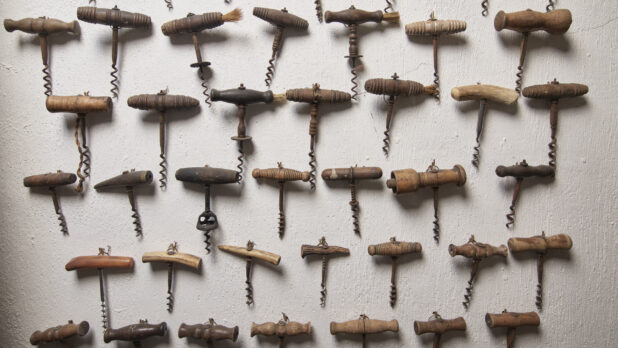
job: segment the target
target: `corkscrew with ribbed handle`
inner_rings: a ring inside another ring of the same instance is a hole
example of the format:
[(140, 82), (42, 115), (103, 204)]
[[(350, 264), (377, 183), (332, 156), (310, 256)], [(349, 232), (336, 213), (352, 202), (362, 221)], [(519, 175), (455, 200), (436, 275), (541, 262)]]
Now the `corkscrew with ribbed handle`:
[(316, 246), (303, 244), (301, 247), (301, 257), (316, 255), (321, 256), (322, 263), (321, 284), (320, 283), (321, 289), (320, 306), (325, 308), (326, 302), (326, 281), (328, 261), (330, 257), (339, 256), (347, 256), (351, 253), (348, 248), (336, 246), (330, 246), (326, 241), (325, 237), (322, 237)]
[(365, 314), (361, 314), (358, 319), (344, 322), (336, 322), (332, 321), (330, 324), (330, 331), (332, 335), (340, 334), (355, 335), (362, 335), (362, 347), (367, 348), (367, 335), (372, 334), (377, 334), (387, 332), (397, 333), (399, 330), (399, 325), (397, 320), (393, 320), (387, 321), (383, 320), (371, 319)]
[(432, 315), (428, 321), (414, 321), (414, 331), (418, 336), (428, 333), (434, 334), (433, 344), (433, 348), (439, 348), (441, 339), (444, 334), (451, 331), (466, 331), (467, 326), (463, 317), (458, 317), (454, 319), (443, 319), (437, 311), (434, 311)]
[(61, 231), (64, 235), (68, 235), (68, 229), (65, 217), (61, 209), (57, 195), (56, 187), (73, 184), (77, 179), (76, 175), (71, 173), (65, 173), (59, 170), (55, 173), (49, 173), (30, 176), (24, 178), (23, 181), (24, 186), (29, 188), (36, 187), (47, 187), (51, 196)]
[(535, 312), (518, 313), (514, 312), (509, 312), (505, 309), (502, 313), (497, 314), (487, 313), (485, 317), (485, 322), (489, 328), (498, 328), (503, 327), (507, 328), (507, 348), (514, 348), (514, 342), (516, 334), (516, 328), (526, 326), (538, 327), (540, 324), (540, 316)]
[(43, 331), (38, 330), (32, 333), (29, 340), (32, 345), (37, 345), (45, 343), (57, 342), (64, 343), (65, 340), (75, 336), (84, 336), (88, 333), (90, 326), (87, 321), (83, 321), (76, 325), (72, 320), (69, 320), (67, 324), (60, 325), (49, 328)]
[(276, 323), (272, 322), (268, 322), (260, 324), (253, 322), (251, 326), (251, 330), (250, 334), (252, 338), (257, 335), (264, 336), (276, 336), (279, 341), (278, 348), (284, 348), (284, 341), (285, 337), (303, 335), (311, 336), (311, 322), (303, 323), (291, 321), (285, 313), (282, 313), (282, 319)]

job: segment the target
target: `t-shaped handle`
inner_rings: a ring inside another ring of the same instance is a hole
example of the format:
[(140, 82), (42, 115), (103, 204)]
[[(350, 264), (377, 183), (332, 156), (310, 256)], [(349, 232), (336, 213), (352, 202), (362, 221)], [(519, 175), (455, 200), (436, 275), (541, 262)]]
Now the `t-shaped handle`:
[(424, 86), (420, 83), (415, 81), (394, 79), (374, 78), (366, 81), (364, 87), (367, 92), (378, 95), (395, 96), (402, 96), (406, 97), (422, 95), (424, 94), (432, 96), (436, 91), (434, 85)]
[(279, 10), (267, 8), (259, 7), (254, 7), (253, 11), (253, 15), (276, 26), (288, 28), (293, 28), (299, 30), (307, 30), (308, 26), (308, 22), (304, 19), (290, 13), (284, 10)]
[(496, 168), (495, 173), (500, 177), (506, 177), (508, 176), (517, 178), (536, 177), (553, 177), (555, 174), (555, 169), (550, 166), (546, 165), (531, 166), (524, 162), (515, 165), (509, 166), (505, 166), (501, 165)]
[(186, 17), (166, 22), (160, 27), (164, 35), (168, 36), (176, 34), (193, 33), (201, 32), (206, 29), (212, 29), (222, 25), (226, 22), (234, 22), (240, 20), (242, 17), (242, 13), (238, 8), (224, 15), (219, 12), (211, 12), (198, 15), (190, 14)]
[(87, 321), (83, 321), (76, 325), (71, 319), (67, 324), (61, 325), (47, 329), (42, 332), (38, 330), (33, 333), (30, 337), (30, 343), (33, 345), (37, 345), (43, 343), (60, 341), (61, 342), (65, 340), (74, 336), (83, 336), (87, 334), (89, 330), (89, 324)]
[(148, 184), (152, 183), (153, 175), (151, 171), (126, 171), (119, 175), (114, 177), (103, 181), (99, 183), (94, 186), (95, 190), (110, 188), (127, 187), (131, 187), (144, 184)]
[(65, 266), (66, 271), (85, 269), (99, 269), (108, 268), (129, 269), (134, 267), (134, 260), (132, 257), (101, 255), (94, 255), (92, 256), (80, 256), (72, 258)]
[(407, 193), (414, 192), (420, 188), (427, 187), (435, 187), (453, 183), (460, 187), (466, 183), (466, 173), (464, 168), (460, 165), (456, 165), (451, 169), (445, 169), (434, 171), (418, 172), (413, 169), (409, 169), (395, 170), (391, 172), (391, 178), (387, 180), (386, 184), (388, 188), (392, 189), (393, 193), (397, 195)]
[(454, 319), (445, 319), (439, 318), (434, 320), (426, 321), (414, 321), (414, 330), (417, 335), (420, 335), (428, 333), (433, 333), (439, 335), (443, 334), (450, 331), (466, 331), (466, 323), (463, 317), (458, 317)]
[(378, 179), (382, 177), (382, 169), (378, 167), (350, 167), (346, 168), (328, 168), (324, 170), (321, 175), (324, 181), (346, 181), (369, 180)]
[(206, 167), (190, 167), (178, 169), (175, 175), (176, 179), (184, 182), (199, 183), (197, 184), (211, 185), (237, 183), (239, 180), (239, 173), (233, 170), (204, 166)]
[(110, 9), (95, 7), (78, 7), (77, 14), (78, 19), (89, 23), (107, 25), (119, 28), (130, 28), (147, 27), (151, 25), (151, 18), (145, 14), (122, 11), (117, 8)]
[(260, 260), (277, 266), (280, 262), (281, 258), (279, 255), (265, 251), (254, 249), (250, 249), (246, 247), (242, 247), (226, 245), (219, 245), (218, 248), (223, 251), (240, 256)]
[(4, 22), (4, 27), (8, 32), (12, 32), (16, 30), (31, 34), (45, 35), (63, 32), (69, 32), (75, 34), (77, 34), (79, 30), (79, 25), (77, 21), (67, 22), (51, 18), (42, 17), (38, 18), (24, 18), (19, 20), (5, 19)]
[(451, 91), (451, 96), (458, 101), (481, 100), (486, 100), (505, 105), (510, 105), (516, 102), (519, 96), (517, 92), (513, 90), (498, 86), (481, 84), (471, 85), (455, 87)]
[(165, 336), (167, 332), (167, 324), (163, 322), (159, 324), (150, 324), (140, 321), (140, 323), (130, 325), (117, 329), (106, 329), (104, 335), (104, 342), (108, 343), (115, 340), (126, 341), (132, 341), (134, 342), (143, 340), (155, 336)]
[(379, 10), (371, 12), (354, 8), (354, 6), (352, 6), (345, 10), (333, 12), (328, 10), (324, 14), (324, 19), (326, 23), (336, 22), (348, 25), (356, 25), (371, 22), (379, 23), (383, 21), (396, 22), (399, 20), (399, 12), (393, 12), (385, 13)]
[(508, 13), (501, 11), (497, 13), (494, 22), (494, 26), (497, 31), (507, 29), (523, 33), (528, 33), (541, 30), (555, 35), (565, 33), (569, 29), (572, 22), (572, 16), (570, 11), (566, 9), (558, 9), (546, 13), (534, 11), (529, 9), (523, 11)]
[(373, 256), (378, 255), (396, 257), (408, 254), (417, 253), (422, 252), (422, 244), (415, 242), (405, 242), (401, 241), (391, 240), (390, 242), (382, 243), (381, 244), (369, 245), (368, 250), (369, 255)]
[(544, 99), (552, 101), (564, 98), (569, 98), (578, 97), (588, 93), (589, 89), (587, 85), (575, 83), (558, 83), (555, 79), (554, 82), (550, 82), (546, 84), (529, 86), (523, 89), (522, 93), (525, 97), (539, 99)]
[(398, 320), (392, 320), (388, 321), (382, 320), (371, 319), (363, 317), (364, 318), (339, 323), (334, 321), (330, 323), (330, 332), (334, 335), (339, 333), (354, 334), (360, 334), (364, 335), (369, 334), (374, 334), (391, 331), (392, 332), (398, 332), (399, 329)]
[(250, 334), (252, 338), (256, 335), (269, 336), (277, 336), (281, 338), (287, 336), (294, 336), (303, 334), (307, 335), (311, 335), (311, 322), (303, 323), (290, 321), (276, 323), (272, 322), (268, 322), (261, 324), (252, 323)]
[(265, 179), (274, 180), (279, 182), (296, 181), (300, 181), (307, 182), (310, 177), (310, 173), (306, 171), (301, 171), (285, 168), (280, 167), (276, 168), (261, 169), (257, 168), (252, 171), (252, 176), (257, 179)]
[(537, 236), (526, 238), (510, 238), (508, 241), (508, 247), (511, 252), (521, 252), (532, 251), (540, 253), (544, 253), (551, 249), (570, 250), (573, 244), (572, 239), (566, 234), (560, 234), (548, 237), (542, 236)]
[(25, 187), (54, 187), (68, 185), (74, 183), (77, 179), (76, 175), (71, 173), (66, 173), (59, 171), (56, 173), (52, 173), (40, 174), (26, 177), (22, 180)]
[(458, 246), (450, 244), (448, 249), (451, 256), (454, 257), (458, 255), (463, 256), (470, 259), (479, 260), (494, 256), (499, 256), (508, 257), (508, 250), (505, 245), (493, 246), (488, 244), (473, 242), (468, 242), (468, 243)]
[(156, 110), (162, 112), (168, 110), (187, 109), (197, 107), (199, 103), (198, 99), (183, 95), (173, 95), (160, 93), (158, 94), (145, 94), (135, 95), (128, 98), (127, 103), (130, 107), (142, 110)]
[(182, 323), (178, 330), (178, 338), (191, 338), (204, 340), (208, 343), (214, 343), (215, 341), (226, 340), (231, 340), (234, 342), (237, 340), (239, 332), (239, 326), (229, 327), (218, 325), (212, 321), (212, 323), (189, 325)]
[(55, 113), (62, 112), (82, 114), (97, 112), (107, 112), (111, 111), (113, 105), (110, 97), (99, 97), (86, 95), (68, 96), (62, 96), (52, 95), (47, 97), (46, 102), (46, 107), (49, 112)]
[(325, 103), (329, 104), (348, 103), (351, 101), (351, 96), (349, 93), (337, 90), (321, 89), (318, 84), (316, 88), (312, 88), (290, 89), (286, 91), (286, 98), (288, 101), (309, 103), (314, 104)]
[(272, 91), (259, 91), (250, 89), (246, 89), (242, 83), (238, 88), (225, 90), (211, 89), (211, 101), (221, 101), (237, 105), (245, 105), (257, 103), (272, 103), (274, 100), (274, 95)]

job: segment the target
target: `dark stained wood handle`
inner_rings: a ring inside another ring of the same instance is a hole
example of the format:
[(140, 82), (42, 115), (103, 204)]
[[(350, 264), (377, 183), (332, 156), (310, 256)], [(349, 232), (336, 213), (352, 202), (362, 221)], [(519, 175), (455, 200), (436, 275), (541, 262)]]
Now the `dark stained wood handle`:
[(74, 183), (77, 179), (75, 174), (71, 173), (58, 172), (56, 173), (51, 173), (35, 175), (26, 177), (22, 180), (25, 187), (52, 187), (68, 185)]
[(109, 9), (96, 7), (79, 7), (77, 10), (77, 16), (79, 20), (94, 24), (100, 24), (122, 28), (128, 28), (149, 27), (151, 24), (151, 18), (144, 14), (130, 12), (118, 10), (117, 8), (113, 9)]
[(532, 177), (553, 177), (555, 174), (555, 169), (547, 165), (532, 166), (526, 165), (522, 165), (519, 164), (511, 166), (498, 166), (496, 169), (496, 174), (500, 177), (507, 177), (507, 176), (519, 178)]
[(511, 312), (507, 312), (505, 313), (496, 314), (486, 313), (485, 319), (487, 326), (491, 328), (501, 327), (514, 328), (522, 326), (540, 326), (540, 318), (536, 312), (519, 313)]
[(350, 253), (349, 249), (347, 248), (336, 246), (330, 246), (326, 247), (309, 245), (301, 245), (301, 257), (303, 258), (310, 255), (331, 255), (335, 254), (344, 255), (349, 255)]
[(435, 86), (424, 86), (419, 82), (408, 80), (401, 80), (378, 78), (366, 80), (364, 87), (367, 92), (378, 95), (397, 96), (406, 96), (404, 97), (423, 95), (423, 94), (430, 95), (435, 94)]
[(273, 9), (258, 7), (254, 7), (253, 11), (253, 15), (270, 23), (277, 26), (294, 28), (300, 30), (306, 30), (308, 27), (308, 22), (304, 19), (290, 13), (284, 11)]
[(18, 20), (6, 19), (4, 21), (4, 26), (7, 31), (10, 32), (17, 30), (32, 34), (37, 34), (44, 35), (62, 32), (69, 32), (75, 34), (79, 32), (79, 25), (77, 21), (68, 22), (64, 22), (60, 20), (51, 18), (46, 18), (26, 18)]
[(508, 29), (523, 33), (532, 32), (541, 30), (553, 34), (562, 34), (569, 30), (572, 20), (572, 16), (570, 11), (566, 9), (558, 9), (546, 13), (528, 10), (510, 13), (506, 13), (503, 11), (498, 12), (494, 21), (494, 26), (497, 31)]
[(103, 181), (99, 183), (94, 186), (95, 190), (98, 190), (108, 188), (122, 187), (133, 186), (152, 183), (153, 175), (151, 171), (133, 171), (131, 172), (126, 172), (122, 174), (109, 179)]
[(126, 341), (140, 341), (153, 336), (165, 336), (167, 332), (167, 324), (163, 322), (159, 324), (154, 324), (142, 323), (129, 325), (118, 329), (106, 329), (104, 333), (104, 342), (108, 343), (115, 340)]
[(200, 32), (206, 29), (211, 29), (219, 26), (224, 25), (223, 14), (219, 12), (212, 12), (208, 13), (204, 13), (199, 15), (194, 15), (166, 22), (160, 27), (164, 35), (169, 36), (175, 34)]
[(196, 99), (188, 96), (182, 95), (156, 94), (142, 94), (138, 95), (135, 95), (128, 98), (127, 102), (130, 107), (142, 110), (156, 110), (160, 111), (182, 109), (194, 108), (199, 106), (199, 101)]
[(311, 335), (311, 322), (304, 323), (306, 324), (291, 321), (284, 324), (279, 323), (269, 322), (261, 324), (252, 323), (251, 328), (251, 337), (256, 335), (271, 336), (285, 337), (286, 336), (294, 336), (302, 334)]
[(387, 321), (372, 319), (359, 319), (340, 323), (336, 322), (330, 322), (330, 332), (334, 335), (339, 333), (356, 334), (375, 334), (389, 331), (398, 332), (399, 328), (398, 321), (396, 320)]
[(69, 324), (61, 325), (55, 327), (49, 328), (43, 331), (36, 331), (31, 335), (30, 340), (31, 345), (37, 345), (41, 343), (48, 342), (62, 341), (63, 340), (77, 335), (79, 336), (83, 336), (87, 334), (89, 330), (89, 324), (87, 321), (83, 321), (78, 324), (76, 324), (69, 320)]
[(211, 101), (221, 101), (238, 105), (245, 105), (257, 103), (272, 103), (274, 100), (274, 95), (272, 91), (262, 91), (240, 88), (233, 89), (223, 90), (211, 89)]
[(497, 247), (488, 244), (476, 243), (468, 243), (463, 245), (458, 246), (451, 244), (449, 246), (449, 254), (453, 257), (458, 255), (473, 259), (481, 259), (486, 258), (497, 255), (505, 257), (508, 255), (508, 250), (505, 245), (501, 245)]
[(459, 317), (454, 319), (441, 319), (426, 321), (414, 321), (414, 330), (417, 335), (421, 335), (427, 333), (442, 334), (449, 331), (466, 331), (466, 323), (463, 317)]
[(183, 338), (188, 337), (203, 340), (207, 342), (213, 342), (221, 340), (231, 340), (234, 342), (237, 340), (239, 332), (239, 326), (227, 327), (221, 325), (201, 324), (189, 325), (182, 323), (179, 328), (178, 333), (178, 338)]
[(235, 183), (239, 181), (239, 173), (236, 171), (222, 168), (204, 167), (190, 167), (186, 168), (182, 168), (177, 170), (175, 174), (176, 179), (180, 181), (189, 182), (207, 185)]
[(372, 22), (379, 23), (383, 20), (384, 16), (383, 12), (378, 10), (371, 12), (363, 10), (350, 8), (345, 10), (333, 12), (331, 11), (326, 11), (324, 14), (324, 21), (327, 23), (336, 22), (348, 25), (353, 24), (360, 24), (368, 22)]
[(78, 96), (62, 96), (52, 95), (47, 97), (46, 102), (46, 107), (48, 111), (53, 113), (62, 112), (84, 114), (96, 112), (109, 112), (112, 108), (113, 105), (110, 97), (104, 97), (86, 96), (82, 95)]
[(123, 269), (133, 268), (134, 264), (134, 259), (130, 257), (101, 255), (95, 255), (93, 256), (81, 256), (73, 258), (65, 265), (65, 269), (68, 271), (83, 269), (116, 268), (125, 268)]
[(342, 181), (359, 180), (378, 179), (382, 177), (382, 169), (378, 167), (350, 167), (346, 168), (330, 168), (323, 170), (321, 175), (324, 180), (329, 181)]
[(547, 237), (539, 236), (524, 238), (510, 238), (508, 241), (508, 247), (511, 252), (521, 252), (532, 251), (544, 253), (545, 252), (552, 249), (558, 249), (567, 250), (571, 249), (573, 243), (570, 237), (566, 234), (560, 234)]
[(564, 98), (569, 98), (581, 96), (588, 93), (589, 89), (587, 85), (575, 83), (546, 83), (548, 84), (530, 86), (523, 89), (522, 93), (525, 97), (532, 98), (552, 100), (556, 100)]

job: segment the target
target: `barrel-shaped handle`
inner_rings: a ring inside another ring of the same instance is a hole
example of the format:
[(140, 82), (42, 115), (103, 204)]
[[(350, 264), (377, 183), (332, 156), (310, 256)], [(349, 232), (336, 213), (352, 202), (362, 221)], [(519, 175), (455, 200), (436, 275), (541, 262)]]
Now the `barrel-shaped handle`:
[(511, 252), (518, 252), (533, 251), (543, 253), (549, 250), (556, 249), (563, 250), (567, 250), (571, 249), (573, 243), (571, 238), (566, 234), (560, 234), (552, 236), (538, 236), (526, 238), (510, 238), (508, 241), (508, 247)]
[(346, 92), (337, 90), (302, 88), (300, 89), (291, 89), (286, 91), (286, 99), (289, 101), (309, 103), (326, 103), (330, 104), (347, 103), (351, 102), (351, 95)]
[(523, 89), (522, 93), (525, 97), (530, 98), (553, 100), (558, 100), (564, 98), (569, 98), (581, 96), (588, 93), (589, 89), (587, 85), (575, 83), (546, 83), (548, 84), (530, 86)]
[(359, 319), (339, 323), (335, 322), (330, 322), (330, 331), (333, 335), (341, 333), (352, 334), (375, 334), (389, 331), (394, 332), (398, 332), (399, 328), (398, 321), (394, 320), (388, 321), (372, 319)]
[(302, 323), (291, 321), (284, 323), (279, 323), (269, 322), (261, 324), (252, 323), (250, 335), (252, 337), (256, 335), (285, 337), (286, 336), (294, 336), (303, 334), (307, 335), (311, 335), (311, 322)]
[(87, 334), (89, 330), (89, 324), (87, 321), (83, 321), (78, 324), (76, 324), (71, 321), (67, 324), (49, 328), (41, 332), (37, 330), (32, 334), (30, 338), (30, 344), (35, 345), (46, 342), (50, 342), (61, 341), (77, 335), (78, 336), (83, 336)]
[(494, 21), (494, 26), (497, 31), (505, 29), (513, 30), (518, 32), (525, 33), (542, 30), (552, 34), (562, 34), (569, 30), (572, 20), (572, 16), (570, 11), (566, 9), (558, 9), (547, 13), (528, 10), (510, 13), (506, 13), (503, 11), (498, 12)]
[(485, 317), (485, 321), (488, 327), (492, 328), (501, 327), (514, 328), (522, 326), (540, 326), (540, 318), (536, 312), (517, 313), (515, 312), (506, 312), (498, 314), (487, 313)]
[(428, 86), (424, 86), (419, 82), (408, 80), (402, 80), (378, 78), (366, 80), (364, 87), (367, 92), (378, 95), (397, 96), (402, 96), (406, 97), (422, 95), (424, 94), (429, 95), (434, 95), (436, 90), (434, 85)]
[(301, 171), (285, 168), (277, 168), (259, 169), (257, 168), (252, 171), (252, 176), (257, 179), (266, 179), (275, 180), (280, 182), (291, 181), (301, 181), (305, 182), (309, 181), (310, 177), (310, 172), (305, 171)]
[(397, 241), (395, 242), (390, 242), (372, 245), (369, 245), (368, 250), (369, 255), (373, 256), (376, 255), (391, 256), (395, 257), (414, 253), (422, 253), (422, 244), (415, 242), (409, 242)]
[(509, 254), (506, 245), (494, 246), (488, 244), (476, 243), (468, 243), (463, 245), (459, 246), (452, 244), (449, 245), (449, 254), (453, 257), (458, 255), (477, 260), (486, 258), (497, 255), (505, 257)]
[(149, 27), (151, 24), (151, 18), (145, 14), (128, 12), (129, 11), (122, 11), (116, 8), (110, 9), (95, 7), (79, 7), (77, 10), (77, 16), (79, 20), (94, 24), (101, 24), (121, 28), (130, 28)]
[(153, 175), (151, 171), (130, 171), (114, 177), (103, 181), (99, 183), (94, 186), (95, 190), (99, 190), (108, 188), (129, 187), (146, 184), (152, 183)]
[(532, 177), (551, 177), (555, 176), (555, 170), (553, 167), (546, 165), (533, 166), (517, 164), (512, 166), (497, 166), (495, 172), (500, 177), (507, 177), (507, 176), (519, 178)]
[(26, 177), (22, 180), (25, 187), (51, 187), (62, 186), (71, 184), (75, 182), (77, 178), (75, 174), (71, 173), (58, 172), (54, 173), (40, 174)]
[(194, 108), (200, 105), (197, 99), (188, 96), (182, 95), (156, 94), (142, 94), (140, 95), (135, 95), (128, 98), (127, 102), (130, 107), (142, 110), (156, 110), (163, 111), (167, 110), (184, 109)]
[(9, 32), (13, 32), (15, 29), (26, 33), (43, 35), (52, 34), (63, 32), (67, 32), (75, 34), (79, 34), (79, 26), (78, 21), (66, 22), (56, 19), (42, 17), (44, 18), (24, 18), (19, 20), (5, 19), (4, 24), (5, 29)]
[(161, 27), (163, 34), (167, 36), (184, 33), (193, 33), (200, 32), (206, 29), (212, 29), (224, 24), (223, 14), (219, 12), (212, 12), (208, 13), (204, 13), (199, 15), (193, 15), (165, 22)]
[(465, 169), (460, 165), (456, 165), (451, 169), (447, 169), (435, 171), (422, 172), (418, 172), (413, 169), (409, 169), (395, 170), (391, 172), (391, 178), (387, 180), (387, 187), (392, 189), (393, 193), (400, 194), (414, 192), (420, 188), (427, 187), (436, 187), (447, 184), (456, 184), (458, 187), (464, 185), (467, 179)]
[(65, 96), (49, 95), (46, 100), (46, 107), (48, 111), (53, 113), (58, 112), (62, 112), (84, 114), (96, 112), (109, 112), (112, 108), (113, 105), (110, 97), (99, 97), (83, 95), (75, 96)]
[(237, 183), (239, 180), (239, 173), (236, 171), (222, 168), (204, 167), (189, 167), (187, 168), (182, 168), (177, 170), (175, 174), (176, 179), (180, 181), (195, 183), (206, 185), (224, 184)]
[(276, 26), (298, 29), (299, 30), (306, 30), (308, 27), (308, 22), (302, 18), (292, 14), (285, 11), (267, 8), (259, 7), (254, 7), (253, 11), (253, 15)]
[(512, 89), (491, 85), (476, 84), (478, 85), (471, 85), (455, 87), (451, 91), (451, 96), (457, 101), (480, 100), (486, 100), (506, 105), (510, 105), (516, 102), (519, 96), (517, 92)]
[(429, 20), (406, 24), (405, 28), (406, 34), (410, 36), (435, 36), (445, 34), (454, 34), (460, 32), (465, 31), (467, 27), (467, 23), (462, 20)]
[(363, 180), (367, 180), (378, 179), (382, 177), (382, 169), (379, 167), (349, 167), (345, 168), (329, 168), (322, 171), (321, 177), (326, 181), (342, 181)]
[(439, 319), (427, 321), (414, 321), (414, 330), (417, 335), (421, 335), (426, 333), (443, 334), (450, 331), (466, 331), (466, 323), (463, 317), (459, 317), (454, 319)]
[(163, 322), (159, 324), (154, 324), (142, 323), (129, 325), (118, 329), (113, 329), (109, 328), (104, 331), (104, 342), (108, 343), (114, 340), (127, 341), (140, 341), (153, 336), (165, 336), (167, 332), (167, 324)]
[(384, 13), (378, 10), (376, 11), (368, 11), (350, 8), (345, 10), (339, 11), (326, 11), (324, 14), (324, 21), (327, 23), (336, 22), (348, 25), (355, 24), (360, 24), (368, 22), (373, 22), (378, 23), (382, 21), (384, 17)]
[(213, 342), (223, 340), (231, 340), (234, 342), (237, 340), (239, 332), (239, 326), (230, 327), (226, 327), (222, 325), (201, 324), (189, 325), (182, 323), (179, 328), (178, 333), (178, 338), (183, 338), (188, 337), (197, 339), (201, 339), (207, 342)]

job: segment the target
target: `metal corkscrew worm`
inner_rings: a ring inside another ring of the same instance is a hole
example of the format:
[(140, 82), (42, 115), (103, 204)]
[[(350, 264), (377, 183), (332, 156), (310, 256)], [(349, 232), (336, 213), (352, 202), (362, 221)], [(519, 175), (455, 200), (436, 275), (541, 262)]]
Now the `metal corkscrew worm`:
[(57, 195), (56, 187), (73, 184), (77, 179), (76, 175), (71, 173), (65, 173), (59, 170), (55, 173), (51, 173), (35, 175), (26, 177), (22, 180), (25, 187), (47, 187), (52, 198), (54, 209), (58, 219), (61, 232), (66, 235), (68, 233), (68, 229), (65, 217), (61, 209)]
[(322, 23), (323, 21), (323, 12), (322, 7), (321, 0), (314, 0), (314, 1), (316, 12), (317, 17), (319, 22)]
[(235, 343), (238, 337), (239, 330), (238, 326), (228, 327), (222, 325), (218, 325), (213, 318), (209, 318), (208, 322), (201, 324), (188, 325), (184, 323), (181, 324), (178, 330), (178, 337), (180, 338), (199, 339), (206, 342), (208, 348), (214, 348), (214, 343), (217, 341), (226, 340), (230, 340)]
[(339, 255), (349, 255), (350, 253), (349, 249), (337, 246), (329, 246), (324, 236), (322, 237), (316, 246), (308, 245), (301, 245), (301, 257), (316, 255), (321, 256), (322, 263), (321, 276), (320, 306), (325, 308), (326, 302), (326, 296), (327, 292), (326, 287), (326, 281), (328, 261), (329, 257)]
[(483, 0), (481, 4), (483, 11), (482, 9), (482, 14), (483, 16), (487, 16), (488, 14), (489, 1), (487, 0)]
[(171, 10), (173, 9), (173, 5), (171, 0), (164, 0), (164, 2), (165, 2), (168, 9)]
[(385, 13), (389, 13), (394, 11), (393, 2), (393, 0), (386, 0), (387, 5), (388, 6), (384, 8), (383, 12)]
[(548, 5), (546, 7), (546, 12), (550, 12), (554, 10), (555, 8), (555, 1), (553, 0), (549, 0), (548, 3)]

